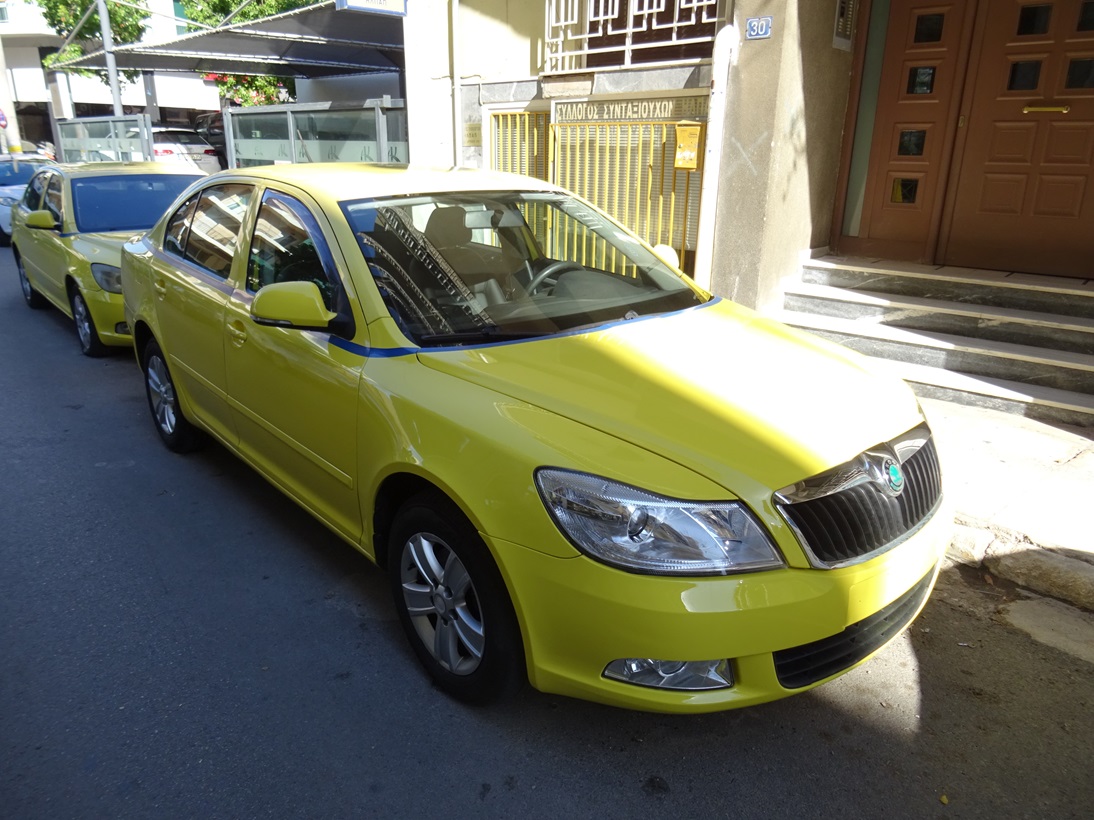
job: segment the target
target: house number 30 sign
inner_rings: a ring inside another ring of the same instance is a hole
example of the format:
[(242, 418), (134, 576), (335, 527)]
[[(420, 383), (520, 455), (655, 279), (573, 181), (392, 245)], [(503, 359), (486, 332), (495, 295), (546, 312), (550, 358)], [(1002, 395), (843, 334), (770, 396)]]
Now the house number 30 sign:
[(745, 26), (745, 36), (747, 40), (762, 39), (770, 38), (772, 34), (773, 24), (773, 17), (769, 16), (763, 17), (746, 18)]

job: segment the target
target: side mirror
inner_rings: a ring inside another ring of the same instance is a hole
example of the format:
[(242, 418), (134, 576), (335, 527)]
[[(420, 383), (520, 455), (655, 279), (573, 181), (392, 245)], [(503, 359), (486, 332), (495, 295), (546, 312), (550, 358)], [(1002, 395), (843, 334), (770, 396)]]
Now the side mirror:
[(58, 228), (58, 224), (53, 214), (47, 210), (37, 210), (32, 212), (27, 216), (26, 223), (27, 228), (54, 230)]
[(311, 281), (279, 282), (264, 286), (256, 294), (250, 308), (252, 318), (256, 324), (310, 330), (328, 330), (332, 321), (339, 316), (326, 308), (317, 285)]
[(653, 247), (654, 253), (664, 262), (674, 269), (679, 269), (679, 257), (674, 248), (666, 244), (658, 244)]

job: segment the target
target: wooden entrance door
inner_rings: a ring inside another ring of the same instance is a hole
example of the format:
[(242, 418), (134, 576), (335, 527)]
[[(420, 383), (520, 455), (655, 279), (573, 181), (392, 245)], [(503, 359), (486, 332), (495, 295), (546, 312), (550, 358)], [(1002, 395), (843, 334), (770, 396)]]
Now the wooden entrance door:
[(949, 225), (940, 239), (940, 257), (947, 264), (1094, 278), (1094, 0), (1054, 0), (1045, 3), (1026, 0), (992, 0), (980, 3), (969, 83), (962, 108), (966, 131), (956, 151)]

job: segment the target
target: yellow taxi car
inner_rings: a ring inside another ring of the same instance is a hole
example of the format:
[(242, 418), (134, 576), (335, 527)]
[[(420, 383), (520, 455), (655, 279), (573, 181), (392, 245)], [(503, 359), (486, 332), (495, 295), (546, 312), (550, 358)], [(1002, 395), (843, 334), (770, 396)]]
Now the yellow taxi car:
[(204, 174), (153, 163), (99, 163), (46, 166), (31, 178), (21, 198), (11, 207), (12, 227), (11, 241), (25, 302), (33, 309), (52, 304), (73, 319), (82, 352), (91, 357), (104, 355), (108, 346), (131, 346), (132, 339), (124, 319), (119, 268), (122, 244), (136, 233), (149, 229), (180, 192)]
[(636, 709), (697, 713), (759, 703), (809, 689), (859, 664), (900, 633), (928, 599), (947, 537), (936, 448), (915, 399), (904, 383), (875, 375), (858, 355), (777, 324), (700, 289), (671, 265), (672, 250), (651, 248), (588, 203), (544, 182), (496, 173), (313, 163), (221, 172), (192, 187), (148, 234), (127, 244), (121, 266), (125, 304), (155, 426), (167, 447), (183, 452), (210, 434), (388, 573), (400, 621), (420, 661), (441, 689), (466, 701), (491, 701), (527, 680), (538, 689)]

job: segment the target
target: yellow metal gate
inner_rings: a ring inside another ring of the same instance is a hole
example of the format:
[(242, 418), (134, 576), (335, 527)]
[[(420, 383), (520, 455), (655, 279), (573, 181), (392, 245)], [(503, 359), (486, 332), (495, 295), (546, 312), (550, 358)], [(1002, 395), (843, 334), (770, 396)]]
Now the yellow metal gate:
[[(691, 272), (697, 235), (702, 175), (698, 169), (677, 168), (677, 122), (637, 121), (548, 124), (546, 113), (493, 114), (494, 168), (550, 180), (590, 200), (653, 245), (663, 243), (677, 250), (683, 270)], [(701, 129), (697, 145), (703, 145)]]
[(520, 112), (516, 113), (495, 113), (492, 118), (493, 169), (522, 174), (549, 181), (548, 143), (549, 137), (549, 114), (545, 112)]

